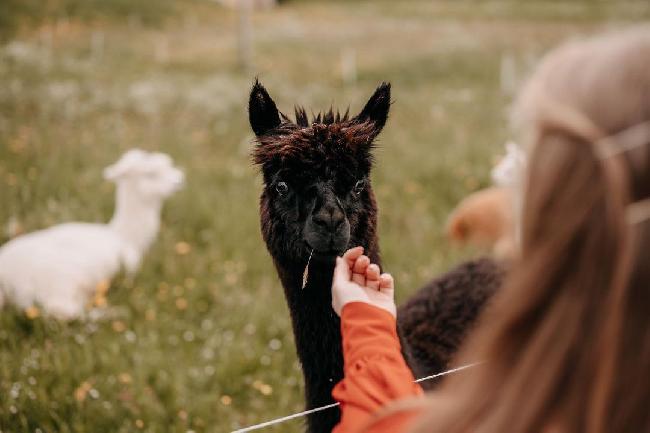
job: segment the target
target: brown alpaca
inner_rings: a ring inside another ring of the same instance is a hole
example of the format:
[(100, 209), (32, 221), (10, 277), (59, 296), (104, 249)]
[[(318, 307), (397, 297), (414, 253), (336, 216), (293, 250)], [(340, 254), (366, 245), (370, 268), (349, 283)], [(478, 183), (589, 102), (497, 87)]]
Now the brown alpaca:
[[(297, 351), (303, 369), (307, 407), (312, 408), (332, 403), (331, 389), (343, 377), (340, 323), (331, 306), (331, 283), (335, 257), (351, 246), (362, 245), (372, 262), (380, 264), (377, 230), (377, 208), (370, 180), (373, 142), (386, 123), (390, 106), (390, 85), (385, 83), (379, 86), (360, 113), (353, 117), (329, 111), (315, 116), (310, 121), (302, 108), (295, 108), (295, 121), (280, 113), (265, 88), (256, 81), (251, 91), (249, 103), (249, 120), (258, 140), (253, 152), (253, 161), (262, 169), (264, 185), (260, 200), (260, 213), (262, 234), (281, 280), (291, 316)], [(450, 322), (422, 323), (405, 333), (404, 344), (409, 347), (412, 338), (422, 340), (420, 348), (436, 354), (430, 370), (423, 364), (432, 360), (428, 354), (418, 353), (408, 357), (416, 371), (436, 372), (447, 364), (459, 340), (481, 306), (474, 303), (467, 309), (462, 296), (450, 297), (451, 303), (445, 301), (445, 288), (459, 289), (452, 284), (440, 290), (427, 288), (420, 294), (432, 293), (439, 298), (432, 304), (450, 313), (444, 316)], [(309, 433), (330, 433), (339, 418), (339, 411), (335, 408), (308, 416)], [(455, 337), (433, 340), (427, 336), (427, 330), (436, 335), (453, 333)], [(440, 341), (455, 343), (454, 347), (435, 348)], [(457, 311), (464, 323), (454, 323)], [(430, 312), (429, 305), (423, 305), (419, 311)], [(469, 276), (463, 281), (471, 284), (475, 277)], [(403, 312), (408, 315), (411, 308), (408, 304)], [(501, 276), (493, 273), (495, 281)]]
[(514, 224), (513, 217), (512, 189), (508, 187), (489, 187), (472, 193), (462, 200), (450, 215), (447, 226), (447, 235), (450, 240), (460, 244), (470, 244), (490, 248), (496, 257), (500, 259), (509, 259), (515, 256)]

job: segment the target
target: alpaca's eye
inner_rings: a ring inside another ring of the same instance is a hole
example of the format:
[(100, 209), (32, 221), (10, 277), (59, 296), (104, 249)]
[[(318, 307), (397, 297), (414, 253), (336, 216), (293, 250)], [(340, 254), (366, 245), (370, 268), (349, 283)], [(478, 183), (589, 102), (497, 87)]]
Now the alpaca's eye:
[(276, 191), (281, 195), (283, 195), (287, 193), (289, 189), (289, 188), (286, 182), (280, 181), (282, 182), (277, 183), (276, 187)]
[(365, 180), (361, 179), (362, 180), (357, 181), (353, 189), (354, 194), (359, 196), (364, 189), (365, 187)]

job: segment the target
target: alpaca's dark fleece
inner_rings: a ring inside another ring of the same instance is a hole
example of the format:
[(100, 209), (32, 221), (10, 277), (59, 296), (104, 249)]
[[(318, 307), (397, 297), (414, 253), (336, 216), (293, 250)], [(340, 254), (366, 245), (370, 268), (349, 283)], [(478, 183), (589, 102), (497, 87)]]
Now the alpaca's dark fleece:
[[(331, 390), (343, 378), (343, 359), (339, 318), (331, 307), (331, 286), (335, 255), (344, 251), (315, 254), (309, 265), (308, 284), (303, 288), (302, 277), (309, 258), (316, 247), (308, 243), (305, 234), (316, 209), (334, 197), (349, 226), (349, 239), (345, 239), (347, 248), (362, 245), (373, 263), (380, 264), (377, 230), (377, 207), (370, 179), (374, 141), (386, 122), (390, 106), (390, 84), (381, 84), (359, 114), (353, 117), (329, 111), (309, 119), (302, 108), (296, 108), (295, 122), (282, 114), (263, 86), (257, 81), (251, 91), (249, 102), (249, 119), (258, 141), (252, 153), (254, 163), (262, 169), (264, 187), (260, 199), (260, 218), (262, 235), (282, 283), (291, 316), (297, 351), (304, 375), (306, 407), (313, 408), (332, 403)], [(400, 309), (398, 317), (406, 354), (417, 375), (439, 372), (446, 366), (489, 295), (495, 290), (501, 277), (500, 269), (488, 260), (467, 263), (435, 281)], [(338, 407), (307, 416), (307, 428), (310, 433), (329, 433), (341, 417)]]
[[(421, 289), (405, 303), (398, 307), (398, 327), (404, 353), (408, 363), (417, 378), (441, 372), (449, 368), (449, 364), (463, 340), (487, 302), (500, 286), (504, 277), (504, 268), (491, 259), (483, 258), (463, 263), (445, 274), (433, 280)], [(438, 381), (428, 381), (421, 383), (425, 389), (431, 389)]]
[[(262, 234), (283, 286), (291, 317), (298, 357), (301, 363), (305, 382), (306, 408), (313, 408), (333, 403), (331, 392), (334, 386), (343, 376), (343, 360), (339, 317), (332, 309), (331, 288), (335, 254), (315, 254), (309, 265), (309, 276), (306, 287), (302, 287), (303, 271), (314, 248), (306, 242), (305, 231), (315, 209), (333, 196), (349, 224), (349, 237), (346, 248), (361, 245), (374, 263), (381, 264), (376, 232), (377, 222), (377, 207), (370, 179), (373, 141), (387, 120), (390, 103), (390, 87), (387, 83), (380, 86), (361, 112), (353, 118), (330, 111), (308, 119), (303, 108), (296, 108), (295, 122), (280, 112), (264, 87), (256, 82), (251, 92), (249, 103), (249, 115), (251, 126), (257, 137), (257, 143), (252, 153), (254, 163), (261, 168), (265, 185), (260, 198), (260, 220)], [(329, 433), (341, 417), (337, 407), (307, 416), (307, 424), (309, 433)], [(280, 183), (289, 188), (277, 190)], [(356, 189), (361, 181), (364, 188)]]

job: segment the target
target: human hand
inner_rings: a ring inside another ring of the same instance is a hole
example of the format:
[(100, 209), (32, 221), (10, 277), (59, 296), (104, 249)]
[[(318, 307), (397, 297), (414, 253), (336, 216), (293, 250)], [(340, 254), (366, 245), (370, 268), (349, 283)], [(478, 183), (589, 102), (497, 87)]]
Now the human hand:
[(342, 257), (337, 257), (332, 286), (332, 307), (339, 317), (344, 306), (352, 302), (364, 302), (383, 309), (396, 316), (396, 308), (394, 300), (394, 282), (392, 276), (386, 273), (380, 275), (380, 269), (378, 265), (371, 263), (369, 258), (363, 254), (363, 247), (356, 247), (349, 250)]

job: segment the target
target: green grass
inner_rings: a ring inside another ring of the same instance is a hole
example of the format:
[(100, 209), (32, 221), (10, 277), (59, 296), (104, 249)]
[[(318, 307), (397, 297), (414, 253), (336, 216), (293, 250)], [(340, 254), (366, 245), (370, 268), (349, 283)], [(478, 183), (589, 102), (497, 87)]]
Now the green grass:
[[(255, 69), (250, 75), (238, 71), (236, 59), (236, 15), (207, 2), (188, 2), (170, 22), (156, 29), (126, 20), (98, 21), (50, 20), (46, 26), (26, 30), (0, 50), (0, 228), (19, 225), (26, 232), (69, 220), (106, 221), (112, 213), (114, 188), (101, 180), (101, 170), (131, 146), (166, 151), (186, 170), (188, 186), (165, 204), (161, 234), (132, 283), (120, 277), (113, 281), (108, 296), (111, 318), (96, 322), (59, 323), (42, 318), (32, 319), (9, 307), (0, 316), (0, 432), (223, 432), (302, 409), (302, 382), (283, 294), (258, 230), (257, 200), (262, 181), (248, 161), (252, 136), (248, 129), (245, 102), (254, 74), (258, 74), (283, 110), (289, 112), (295, 102), (318, 110), (333, 104), (358, 110), (380, 80), (392, 81), (395, 103), (380, 142), (373, 180), (380, 206), (380, 235), (385, 267), (396, 276), (400, 299), (471, 252), (449, 247), (442, 232), (447, 214), (461, 197), (489, 182), (489, 169), (508, 137), (507, 112), (511, 96), (499, 86), (502, 58), (509, 57), (520, 80), (547, 49), (563, 39), (650, 18), (647, 2), (504, 1), (477, 2), (382, 1), (370, 2), (289, 2), (283, 7), (255, 14)], [(356, 57), (358, 82), (343, 83), (340, 64), (343, 51)], [(302, 424), (294, 422), (268, 431), (298, 432)], [(179, 256), (176, 247), (181, 241), (190, 244), (190, 253)], [(0, 242), (9, 239), (3, 229)]]

